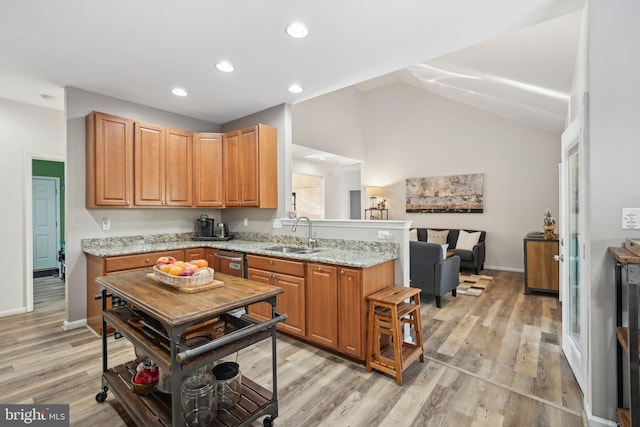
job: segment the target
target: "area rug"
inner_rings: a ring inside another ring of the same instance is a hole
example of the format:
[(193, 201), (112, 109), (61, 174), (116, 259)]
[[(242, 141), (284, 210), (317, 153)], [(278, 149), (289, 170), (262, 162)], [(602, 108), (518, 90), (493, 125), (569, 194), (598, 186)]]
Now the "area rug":
[(457, 288), (457, 294), (463, 295), (480, 296), (484, 290), (492, 281), (493, 277), (484, 275), (471, 275), (459, 274), (459, 285)]

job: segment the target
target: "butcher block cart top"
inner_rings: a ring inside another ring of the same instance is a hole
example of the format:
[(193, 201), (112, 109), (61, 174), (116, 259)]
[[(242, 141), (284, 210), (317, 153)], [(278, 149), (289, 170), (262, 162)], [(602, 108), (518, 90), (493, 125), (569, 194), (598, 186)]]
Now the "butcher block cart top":
[[(183, 426), (179, 397), (183, 378), (194, 371), (250, 345), (271, 337), (272, 353), (273, 390), (269, 391), (243, 376), (243, 391), (241, 401), (235, 406), (218, 412), (212, 425), (226, 426), (230, 425), (245, 426), (265, 415), (264, 426), (270, 426), (278, 415), (276, 359), (276, 323), (286, 320), (286, 314), (275, 313), (276, 295), (284, 292), (281, 288), (215, 272), (215, 279), (224, 282), (223, 286), (198, 292), (188, 293), (148, 277), (148, 271), (141, 270), (98, 277), (95, 281), (100, 285), (103, 310), (103, 331), (108, 323), (118, 336), (123, 335), (161, 368), (171, 373), (170, 393), (156, 392), (144, 395), (134, 393), (131, 382), (139, 359), (114, 367), (108, 368), (107, 334), (103, 334), (103, 390), (96, 395), (96, 401), (103, 402), (111, 390), (132, 419), (140, 426)], [(246, 316), (233, 316), (229, 312), (259, 302), (266, 302), (272, 305), (272, 318), (263, 323)], [(194, 341), (184, 340), (183, 333), (213, 322), (224, 325), (224, 335)], [(112, 308), (107, 309), (106, 300), (112, 297)]]

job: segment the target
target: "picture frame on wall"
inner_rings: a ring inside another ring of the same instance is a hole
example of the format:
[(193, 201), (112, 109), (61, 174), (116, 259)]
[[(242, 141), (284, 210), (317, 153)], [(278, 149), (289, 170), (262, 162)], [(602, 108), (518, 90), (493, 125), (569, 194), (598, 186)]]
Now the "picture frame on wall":
[(413, 178), (406, 178), (406, 213), (483, 213), (484, 208), (483, 191), (483, 173), (474, 174)]

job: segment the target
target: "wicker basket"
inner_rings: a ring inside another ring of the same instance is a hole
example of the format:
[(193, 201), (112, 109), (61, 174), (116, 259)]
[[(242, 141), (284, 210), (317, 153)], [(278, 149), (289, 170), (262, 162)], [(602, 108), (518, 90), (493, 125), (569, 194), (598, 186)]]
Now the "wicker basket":
[(159, 270), (155, 265), (153, 269), (155, 276), (162, 282), (168, 285), (179, 288), (182, 287), (191, 287), (204, 285), (213, 281), (214, 275), (214, 269), (207, 267), (202, 268), (197, 271), (191, 276), (174, 276)]

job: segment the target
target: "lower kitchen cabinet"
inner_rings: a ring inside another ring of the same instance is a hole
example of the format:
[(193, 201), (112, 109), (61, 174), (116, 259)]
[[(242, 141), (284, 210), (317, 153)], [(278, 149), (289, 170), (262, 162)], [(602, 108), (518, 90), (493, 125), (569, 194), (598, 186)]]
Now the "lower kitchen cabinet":
[(307, 304), (307, 339), (331, 349), (338, 350), (338, 284), (337, 279), (338, 271), (338, 267), (321, 264), (315, 264), (309, 263), (307, 267), (307, 292), (306, 296)]
[[(153, 252), (138, 254), (104, 257), (100, 257), (87, 254), (87, 304), (86, 313), (87, 323), (97, 334), (102, 334), (102, 304), (100, 300), (100, 290), (98, 285), (95, 280), (97, 277), (104, 276), (125, 271), (130, 271), (146, 269), (151, 269), (159, 256), (169, 256), (178, 259), (183, 259), (184, 254), (182, 249), (170, 251)], [(110, 298), (107, 303), (109, 309), (112, 307)]]
[(307, 339), (340, 353), (361, 361), (365, 360), (367, 306), (366, 297), (379, 290), (394, 285), (394, 264), (392, 260), (388, 262), (367, 268), (345, 267), (341, 266), (309, 263), (307, 267)]
[(186, 261), (191, 261), (199, 259), (206, 259), (206, 252), (205, 248), (187, 248), (189, 249), (184, 249), (184, 256), (183, 260)]
[[(251, 255), (247, 255), (248, 266), (247, 275), (249, 280), (280, 287), (285, 291), (277, 296), (276, 311), (281, 314), (287, 314), (287, 320), (277, 325), (277, 329), (298, 336), (304, 337), (306, 332), (305, 311), (305, 280), (304, 276), (305, 266), (303, 262)], [(249, 307), (249, 314), (261, 320), (271, 319), (271, 307), (265, 303), (258, 303)]]

